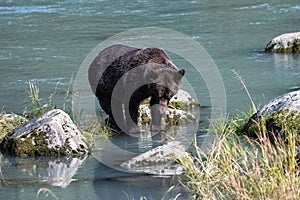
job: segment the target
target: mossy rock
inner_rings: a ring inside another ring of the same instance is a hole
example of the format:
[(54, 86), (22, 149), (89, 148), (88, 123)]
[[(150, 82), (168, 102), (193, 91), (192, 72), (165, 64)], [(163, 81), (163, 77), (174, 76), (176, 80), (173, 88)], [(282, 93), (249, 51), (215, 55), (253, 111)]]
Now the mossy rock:
[(293, 91), (282, 95), (273, 99), (268, 103), (261, 108), (257, 113), (250, 118), (248, 122), (245, 126), (243, 132), (247, 135), (253, 138), (258, 138), (261, 134), (266, 134), (273, 142), (278, 139), (286, 139), (290, 135), (300, 135), (300, 90), (297, 91)]
[[(192, 114), (195, 110), (200, 108), (201, 107), (199, 103), (187, 92), (183, 90), (180, 89), (170, 100), (169, 105), (169, 107), (166, 112), (163, 116), (162, 123), (163, 127), (164, 125), (175, 126), (180, 125), (184, 125), (197, 122), (197, 121), (196, 117)], [(139, 109), (138, 122), (139, 125), (149, 125), (151, 122), (151, 114), (149, 105), (150, 99), (151, 98), (148, 98), (141, 102)]]
[(13, 132), (14, 130), (15, 129), (26, 122), (27, 121), (28, 121), (27, 119), (15, 114), (6, 114), (2, 113), (4, 114), (0, 114), (0, 143), (2, 142), (4, 138)]
[(280, 140), (284, 141), (291, 137), (295, 137), (299, 144), (300, 128), (300, 112), (296, 111), (283, 110), (278, 112), (270, 114), (269, 116), (258, 117), (255, 115), (250, 119), (248, 123), (245, 127), (244, 132), (247, 135), (252, 138), (260, 138), (264, 136), (267, 136), (273, 144), (274, 143)]
[(54, 149), (50, 149), (47, 147), (46, 138), (46, 133), (42, 132), (35, 131), (25, 137), (17, 138), (8, 138), (4, 140), (1, 146), (1, 148), (13, 155), (23, 157), (44, 156), (52, 156), (67, 155), (64, 150), (64, 149), (60, 148)]
[(196, 108), (197, 109), (201, 107), (200, 103), (195, 99), (187, 92), (183, 90), (178, 90), (178, 91), (170, 100), (170, 105), (174, 108), (180, 110), (187, 111), (191, 111)]
[(56, 109), (49, 111), (39, 118), (33, 119), (19, 127), (5, 137), (1, 144), (1, 149), (7, 153), (18, 156), (26, 157), (31, 156), (58, 156), (62, 155), (71, 156), (78, 156), (85, 155), (89, 153), (89, 148), (85, 141), (85, 139), (80, 132), (67, 113), (59, 109)]
[[(170, 108), (168, 108), (162, 118), (162, 126), (167, 126), (165, 125), (171, 126), (186, 125), (190, 123), (195, 123), (197, 122), (197, 118), (192, 114), (188, 112), (182, 110)], [(147, 105), (141, 105), (139, 109), (138, 122), (139, 125), (149, 125), (151, 122), (151, 114), (150, 107)]]
[(278, 36), (273, 39), (267, 44), (265, 48), (265, 52), (284, 53), (300, 53), (300, 32), (297, 32), (293, 33), (288, 33)]
[[(179, 89), (177, 93), (170, 99), (169, 105), (171, 108), (180, 110), (189, 111), (193, 109), (193, 108), (197, 108), (201, 107), (200, 103), (195, 99), (187, 92), (181, 89)], [(150, 101), (150, 98), (147, 98), (140, 103), (140, 105), (149, 105)]]

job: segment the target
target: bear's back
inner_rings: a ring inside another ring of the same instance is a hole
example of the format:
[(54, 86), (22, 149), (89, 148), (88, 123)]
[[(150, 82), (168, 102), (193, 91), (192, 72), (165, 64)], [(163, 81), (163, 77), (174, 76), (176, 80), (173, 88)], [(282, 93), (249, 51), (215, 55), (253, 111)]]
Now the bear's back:
[(96, 58), (93, 61), (88, 70), (88, 77), (90, 84), (91, 87), (94, 93), (96, 93), (96, 90), (100, 80), (103, 74), (107, 67), (108, 67), (119, 57), (131, 51), (136, 50), (136, 48), (128, 46), (117, 44), (118, 45), (113, 45), (107, 48), (100, 52)]
[[(162, 67), (173, 71), (177, 71), (178, 69), (171, 61), (167, 54), (162, 50), (158, 48), (149, 48), (139, 49), (123, 45), (114, 45), (109, 47), (101, 52), (99, 54), (95, 59), (91, 65), (89, 69), (89, 80), (92, 88), (95, 94), (105, 94), (110, 95), (119, 79), (126, 73), (132, 69), (145, 64), (151, 63), (153, 65), (146, 65), (146, 67), (152, 67), (150, 70), (159, 72)], [(135, 76), (143, 79), (142, 73)]]

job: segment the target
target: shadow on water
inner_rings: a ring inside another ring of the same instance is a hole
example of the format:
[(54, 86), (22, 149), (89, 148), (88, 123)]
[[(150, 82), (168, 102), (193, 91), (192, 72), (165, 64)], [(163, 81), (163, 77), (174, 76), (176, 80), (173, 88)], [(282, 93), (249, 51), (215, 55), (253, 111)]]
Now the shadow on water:
[[(132, 199), (139, 199), (142, 197), (146, 197), (147, 200), (154, 199), (152, 200), (163, 199), (170, 199), (175, 197), (180, 193), (180, 199), (188, 199), (188, 195), (185, 191), (183, 187), (179, 182), (177, 176), (171, 177), (156, 177), (151, 175), (143, 174), (138, 174), (121, 172), (106, 166), (100, 163), (96, 170), (95, 176), (97, 177), (93, 182), (94, 189), (98, 199), (125, 199), (123, 200)], [(174, 186), (174, 187), (169, 193), (168, 190)]]
[[(96, 145), (100, 147), (99, 152), (93, 153), (94, 157), (100, 161), (100, 162), (95, 171), (95, 178), (93, 182), (94, 188), (97, 195), (98, 199), (139, 199), (142, 197), (146, 197), (146, 199), (170, 199), (174, 198), (179, 194), (181, 195), (176, 199), (189, 199), (189, 196), (182, 185), (180, 183), (176, 175), (165, 175), (151, 174), (151, 172), (162, 166), (151, 165), (151, 166), (136, 167), (135, 169), (125, 169), (120, 167), (121, 163), (126, 161), (141, 153), (143, 153), (165, 143), (160, 140), (152, 140), (151, 135), (145, 135), (145, 133), (143, 138), (137, 138), (124, 135), (107, 140), (101, 141)], [(180, 135), (185, 139), (190, 140), (193, 135), (192, 128), (194, 132), (197, 127), (193, 126), (188, 127), (181, 127), (175, 131), (179, 135)], [(185, 136), (186, 133), (190, 136)], [(172, 187), (171, 191), (168, 190)]]
[[(134, 138), (123, 135), (109, 140), (100, 141), (99, 147), (92, 156), (68, 158), (64, 157), (54, 158), (49, 157), (29, 158), (22, 158), (9, 156), (1, 154), (0, 169), (0, 199), (83, 199), (87, 200), (91, 199), (122, 199), (127, 200), (140, 199), (144, 197), (148, 200), (167, 199), (171, 199), (180, 194), (177, 199), (189, 199), (189, 195), (179, 181), (177, 176), (169, 176), (155, 175), (143, 172), (137, 172), (126, 170), (120, 167), (120, 163), (128, 160), (138, 154), (144, 152), (162, 144), (161, 141), (138, 140)], [(182, 127), (178, 133), (180, 134), (189, 132), (190, 128)], [(51, 191), (55, 197), (48, 192), (45, 191)]]

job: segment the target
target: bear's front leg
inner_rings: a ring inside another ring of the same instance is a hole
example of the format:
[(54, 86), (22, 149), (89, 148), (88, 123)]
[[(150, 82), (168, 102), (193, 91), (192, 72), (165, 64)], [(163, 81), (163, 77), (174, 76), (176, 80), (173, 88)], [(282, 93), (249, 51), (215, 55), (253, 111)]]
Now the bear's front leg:
[(168, 100), (164, 99), (162, 99), (158, 100), (156, 97), (152, 97), (150, 101), (150, 106), (152, 122), (151, 127), (151, 132), (154, 134), (161, 132), (161, 123), (162, 115), (164, 114), (168, 107)]
[(161, 122), (162, 114), (160, 112), (160, 105), (156, 104), (151, 106), (150, 105), (151, 115), (152, 122), (151, 125), (151, 132), (155, 134), (155, 133), (159, 133), (161, 130)]

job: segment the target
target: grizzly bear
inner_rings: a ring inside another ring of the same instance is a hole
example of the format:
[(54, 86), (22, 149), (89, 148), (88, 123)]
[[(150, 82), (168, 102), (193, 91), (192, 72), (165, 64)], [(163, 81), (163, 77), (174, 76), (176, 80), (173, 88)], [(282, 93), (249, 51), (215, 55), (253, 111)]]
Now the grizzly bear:
[(93, 61), (89, 68), (88, 74), (90, 85), (102, 108), (109, 117), (110, 126), (114, 128), (119, 132), (132, 133), (138, 132), (137, 121), (139, 105), (145, 99), (150, 97), (151, 123), (151, 132), (161, 132), (161, 117), (168, 107), (169, 100), (175, 95), (178, 90), (181, 80), (185, 73), (184, 69), (179, 70), (172, 62), (168, 55), (162, 49), (156, 48), (145, 48), (141, 49), (118, 44), (109, 47), (100, 52), (98, 56)]

